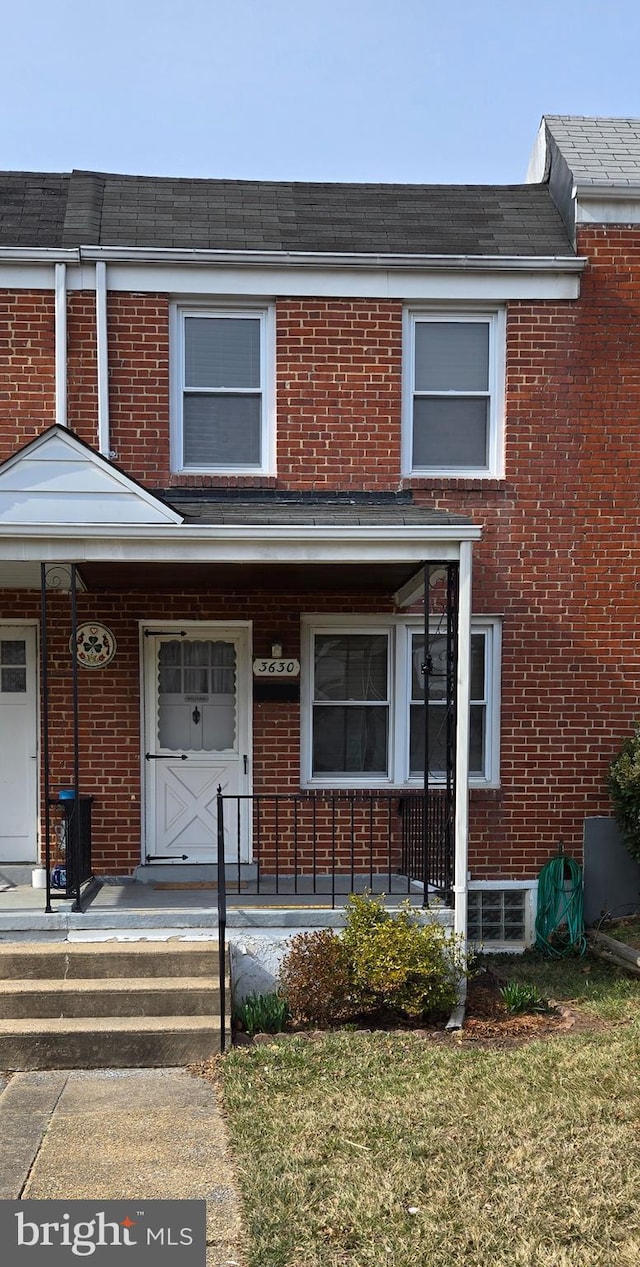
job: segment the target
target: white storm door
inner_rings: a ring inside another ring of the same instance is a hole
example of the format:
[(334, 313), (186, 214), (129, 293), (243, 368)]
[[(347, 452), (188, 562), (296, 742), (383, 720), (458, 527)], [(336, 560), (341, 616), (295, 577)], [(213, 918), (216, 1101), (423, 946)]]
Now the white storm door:
[[(146, 786), (147, 859), (168, 862), (213, 862), (217, 856), (217, 791), (220, 786), (224, 796), (236, 797), (248, 791), (248, 695), (246, 637), (244, 631), (205, 629), (185, 633), (166, 633), (148, 636), (148, 655), (145, 764)], [(225, 801), (225, 855), (228, 860), (248, 860), (249, 838), (249, 804), (243, 802), (238, 831), (238, 802)]]
[(36, 630), (32, 627), (0, 625), (0, 862), (33, 862), (37, 860), (38, 724), (36, 658)]

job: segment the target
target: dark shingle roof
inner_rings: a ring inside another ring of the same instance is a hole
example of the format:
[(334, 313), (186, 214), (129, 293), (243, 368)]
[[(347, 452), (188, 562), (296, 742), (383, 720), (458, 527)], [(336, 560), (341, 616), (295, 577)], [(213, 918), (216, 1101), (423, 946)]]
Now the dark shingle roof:
[(69, 175), (0, 173), (0, 246), (106, 246), (299, 252), (544, 256), (573, 254), (564, 226), (545, 185), (481, 186), (440, 186), (172, 179), (75, 171)]
[(41, 173), (2, 172), (0, 176), (0, 244), (19, 247), (24, 246), (53, 247), (61, 245), (70, 179), (68, 175)]
[(271, 499), (263, 501), (219, 501), (215, 499), (192, 501), (169, 495), (170, 503), (183, 515), (187, 524), (230, 526), (277, 527), (338, 527), (342, 528), (365, 527), (458, 527), (471, 525), (472, 521), (467, 517), (422, 506), (386, 504), (314, 503), (280, 503)]

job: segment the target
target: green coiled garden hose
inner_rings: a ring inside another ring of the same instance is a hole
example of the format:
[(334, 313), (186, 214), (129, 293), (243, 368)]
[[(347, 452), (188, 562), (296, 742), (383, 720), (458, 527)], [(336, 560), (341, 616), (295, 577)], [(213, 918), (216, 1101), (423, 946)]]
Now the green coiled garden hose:
[(559, 957), (571, 953), (583, 954), (587, 946), (584, 932), (582, 870), (574, 859), (564, 855), (561, 843), (558, 854), (543, 866), (538, 879), (538, 899), (535, 926), (537, 948), (550, 956)]

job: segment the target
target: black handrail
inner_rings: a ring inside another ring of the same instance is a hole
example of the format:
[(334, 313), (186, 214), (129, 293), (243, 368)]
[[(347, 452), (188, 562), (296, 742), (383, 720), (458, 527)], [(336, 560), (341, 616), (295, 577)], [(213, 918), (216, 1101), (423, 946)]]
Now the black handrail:
[(217, 791), (217, 887), (218, 921), (219, 990), (220, 994), (220, 1044), (221, 1054), (225, 1049), (226, 1001), (226, 931), (227, 909), (224, 834), (224, 814), (222, 788), (219, 784)]

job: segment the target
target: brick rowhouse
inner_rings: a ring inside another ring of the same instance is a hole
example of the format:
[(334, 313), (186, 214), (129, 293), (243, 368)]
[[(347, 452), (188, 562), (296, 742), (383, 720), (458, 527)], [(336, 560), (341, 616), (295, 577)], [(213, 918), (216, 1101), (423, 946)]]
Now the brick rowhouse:
[[(608, 764), (638, 718), (637, 595), (640, 375), (640, 224), (595, 224), (576, 227), (576, 253), (586, 261), (578, 298), (509, 298), (491, 303), (465, 299), (463, 287), (445, 301), (423, 298), (425, 308), (443, 313), (501, 308), (506, 312), (505, 463), (502, 478), (403, 476), (401, 462), (404, 312), (414, 300), (353, 295), (311, 294), (268, 294), (275, 311), (276, 473), (244, 476), (175, 471), (171, 461), (171, 307), (188, 289), (108, 290), (108, 333), (110, 447), (117, 467), (160, 495), (230, 491), (412, 498), (412, 505), (467, 517), (483, 531), (473, 550), (473, 614), (502, 619), (499, 787), (470, 787), (469, 868), (473, 879), (533, 879), (560, 841), (579, 859), (585, 818), (611, 812), (605, 786)], [(106, 622), (117, 638), (118, 656), (103, 672), (80, 674), (81, 788), (93, 797), (93, 848), (97, 872), (124, 874), (140, 863), (141, 783), (140, 621), (252, 621), (255, 654), (268, 654), (272, 641), (285, 637), (287, 654), (299, 658), (301, 615), (393, 614), (390, 588), (301, 587), (272, 582), (192, 584), (159, 585), (151, 573), (146, 587), (93, 589), (79, 595), (79, 618)], [(35, 287), (0, 290), (0, 460), (5, 460), (56, 421), (54, 291)], [(67, 424), (86, 444), (98, 445), (96, 291), (71, 289), (67, 297)], [(253, 703), (253, 791), (300, 790), (300, 707), (296, 702)], [(67, 596), (51, 599), (52, 783), (69, 783), (71, 766)], [(0, 615), (6, 623), (38, 619), (40, 597), (32, 590), (3, 590)]]

